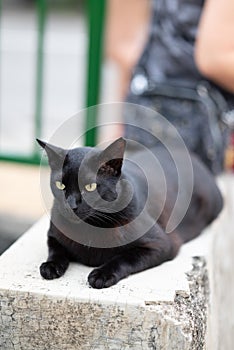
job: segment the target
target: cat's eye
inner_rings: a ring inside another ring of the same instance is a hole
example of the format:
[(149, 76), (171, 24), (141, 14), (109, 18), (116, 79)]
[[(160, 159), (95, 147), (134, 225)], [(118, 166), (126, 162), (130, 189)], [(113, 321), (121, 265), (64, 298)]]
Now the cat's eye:
[(56, 181), (56, 183), (55, 183), (57, 188), (60, 190), (64, 190), (65, 189), (65, 185), (61, 182), (60, 181)]
[(91, 192), (95, 190), (96, 190), (97, 186), (97, 184), (95, 183), (91, 183), (86, 185), (85, 186), (86, 191)]

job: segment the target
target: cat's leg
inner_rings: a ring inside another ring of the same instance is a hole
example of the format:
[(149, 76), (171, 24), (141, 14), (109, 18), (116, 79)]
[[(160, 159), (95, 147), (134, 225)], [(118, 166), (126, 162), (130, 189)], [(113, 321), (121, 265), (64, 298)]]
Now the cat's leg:
[(98, 268), (95, 269), (89, 274), (88, 279), (89, 284), (94, 288), (100, 289), (109, 287), (115, 284), (120, 280), (130, 275), (159, 265), (166, 261), (173, 259), (177, 254), (182, 242), (178, 235), (174, 232), (173, 234), (159, 233), (157, 232), (155, 238), (150, 237), (148, 242), (146, 239), (141, 241), (135, 246), (122, 251), (119, 255), (117, 255), (107, 263)]
[(53, 279), (61, 277), (65, 272), (67, 269), (69, 265), (69, 260), (65, 249), (55, 238), (48, 236), (48, 243), (49, 255), (47, 261), (41, 264), (40, 269), (40, 273), (43, 278), (48, 279)]

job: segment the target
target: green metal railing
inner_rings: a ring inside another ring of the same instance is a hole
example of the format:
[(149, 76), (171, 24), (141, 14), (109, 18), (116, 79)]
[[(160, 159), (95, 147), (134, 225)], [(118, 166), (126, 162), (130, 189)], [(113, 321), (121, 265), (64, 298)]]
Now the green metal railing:
[[(88, 107), (93, 106), (98, 104), (99, 100), (101, 66), (102, 62), (103, 43), (103, 39), (105, 16), (105, 6), (106, 8), (105, 0), (88, 0), (88, 12), (89, 34), (88, 64), (87, 80), (86, 91), (86, 98), (87, 96), (86, 105)], [(85, 138), (87, 146), (95, 146), (96, 142), (96, 137), (97, 133), (95, 128), (96, 122), (96, 109), (92, 108), (87, 110), (86, 123), (86, 138)]]
[[(87, 67), (86, 88), (86, 107), (90, 107), (98, 104), (101, 78), (102, 55), (103, 49), (103, 36), (104, 32), (106, 1), (104, 0), (87, 0), (87, 17), (89, 40), (87, 58), (88, 63)], [(43, 95), (44, 43), (48, 6), (47, 4), (47, 0), (37, 0), (37, 22), (38, 30), (37, 47), (36, 76), (36, 83), (35, 92), (36, 104), (34, 116), (34, 139), (31, 141), (35, 143), (35, 145), (31, 154), (27, 156), (2, 153), (0, 149), (0, 160), (10, 161), (31, 164), (40, 164), (41, 160), (41, 155), (40, 151), (35, 142), (35, 138), (40, 138), (41, 136), (43, 121), (42, 111), (43, 101)], [(89, 146), (94, 146), (96, 143), (96, 127), (97, 116), (94, 109), (87, 109), (85, 126), (87, 131), (85, 137), (85, 144)], [(1, 7), (1, 0), (0, 1), (0, 9)]]

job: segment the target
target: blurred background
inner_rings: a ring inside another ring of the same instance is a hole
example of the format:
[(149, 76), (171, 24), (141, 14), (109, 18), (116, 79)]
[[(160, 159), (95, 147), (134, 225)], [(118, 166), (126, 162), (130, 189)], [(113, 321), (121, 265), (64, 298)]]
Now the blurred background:
[[(35, 141), (36, 137), (48, 140), (61, 123), (85, 108), (99, 103), (123, 101), (127, 92), (132, 70), (144, 46), (147, 37), (151, 15), (151, 0), (8, 0), (0, 2), (0, 179), (1, 183), (0, 208), (0, 253), (19, 237), (23, 232), (42, 216), (45, 211), (40, 191), (40, 173), (39, 169), (41, 152)], [(116, 138), (122, 134), (121, 126), (115, 126), (106, 134), (88, 133), (80, 142), (92, 146), (108, 137)], [(95, 125), (95, 116), (87, 112), (87, 118), (78, 118), (77, 130), (80, 136), (82, 131)], [(227, 167), (234, 167), (234, 135), (227, 151)], [(109, 114), (108, 122), (121, 121), (120, 116)], [(49, 177), (48, 167), (44, 167), (45, 175)]]
[[(114, 0), (110, 1), (98, 0), (9, 0), (1, 1), (0, 14), (0, 177), (1, 185), (0, 208), (0, 254), (29, 227), (44, 214), (44, 209), (40, 191), (39, 165), (41, 153), (35, 142), (36, 136), (47, 141), (60, 124), (83, 108), (102, 102), (122, 101), (127, 90), (132, 68), (142, 50), (147, 34), (150, 15), (150, 0)], [(90, 134), (82, 140), (83, 144), (95, 144), (97, 140), (106, 136)], [(93, 116), (89, 116), (90, 120), (79, 120), (79, 134), (81, 129), (94, 124)], [(113, 136), (121, 134), (121, 130), (114, 129)], [(131, 21), (128, 13), (132, 12)], [(49, 173), (46, 166), (44, 171)]]

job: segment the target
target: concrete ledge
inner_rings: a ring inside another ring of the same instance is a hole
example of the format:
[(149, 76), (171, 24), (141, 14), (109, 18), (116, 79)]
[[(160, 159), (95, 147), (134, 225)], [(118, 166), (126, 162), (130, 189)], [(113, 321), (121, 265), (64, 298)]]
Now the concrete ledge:
[[(221, 218), (214, 223), (202, 236), (184, 246), (176, 259), (160, 266), (132, 276), (105, 290), (94, 290), (87, 285), (87, 278), (90, 268), (77, 264), (71, 264), (66, 274), (60, 279), (49, 281), (43, 280), (39, 274), (39, 264), (47, 258), (46, 235), (49, 219), (44, 217), (22, 237), (7, 251), (0, 257), (0, 300), (1, 306), (0, 329), (0, 349), (5, 350), (45, 350), (109, 349), (113, 350), (132, 349), (136, 350), (149, 349), (176, 349), (180, 350), (195, 349), (232, 349), (227, 347), (218, 347), (218, 333), (214, 335), (213, 331), (219, 328), (215, 322), (215, 311), (213, 307), (217, 301), (217, 293), (209, 294), (209, 279), (211, 288), (214, 288), (211, 256), (214, 251), (213, 240), (220, 229)], [(207, 337), (207, 327), (209, 331)]]

